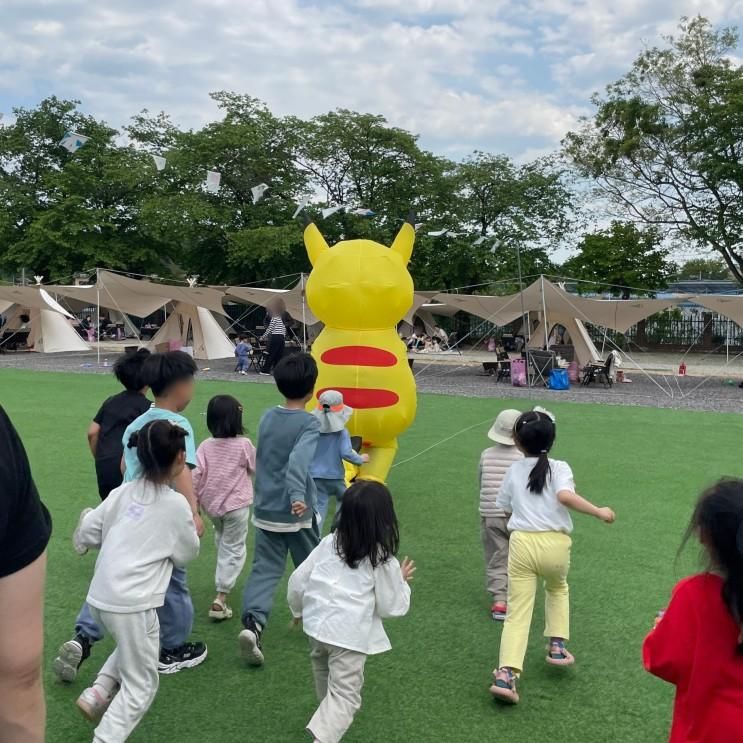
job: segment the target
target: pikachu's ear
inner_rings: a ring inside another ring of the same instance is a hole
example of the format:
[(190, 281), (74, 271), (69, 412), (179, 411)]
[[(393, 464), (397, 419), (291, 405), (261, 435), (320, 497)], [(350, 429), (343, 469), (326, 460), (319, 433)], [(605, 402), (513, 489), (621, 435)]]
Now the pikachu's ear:
[(412, 211), (396, 236), (392, 244), (390, 249), (398, 253), (406, 266), (409, 262), (412, 255), (415, 237), (415, 215)]
[(305, 227), (303, 235), (304, 241), (311, 264), (314, 266), (323, 252), (329, 250), (328, 244), (315, 224), (308, 220)]

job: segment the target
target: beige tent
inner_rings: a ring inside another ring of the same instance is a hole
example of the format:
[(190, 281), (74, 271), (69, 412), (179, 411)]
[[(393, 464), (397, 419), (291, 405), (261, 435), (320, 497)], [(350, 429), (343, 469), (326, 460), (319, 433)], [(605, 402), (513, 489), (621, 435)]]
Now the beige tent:
[(689, 297), (690, 301), (731, 319), (740, 326), (743, 327), (743, 295), (697, 295)]
[[(30, 350), (45, 353), (80, 352), (89, 351), (89, 347), (78, 334), (69, 322), (73, 317), (63, 308), (41, 287), (13, 287), (1, 286), (0, 291), (0, 304), (4, 307), (6, 322), (3, 331), (21, 330), (26, 324), (29, 331), (27, 344)], [(22, 315), (28, 315), (30, 319), (27, 324), (20, 319)]]
[(151, 349), (155, 349), (159, 344), (174, 342), (193, 349), (194, 358), (204, 360), (228, 358), (234, 356), (234, 346), (209, 310), (203, 307), (183, 302), (178, 302), (171, 311), (165, 323), (148, 344)]
[(275, 289), (267, 288), (230, 286), (225, 288), (228, 297), (240, 302), (266, 307), (276, 298), (280, 298), (284, 301), (287, 311), (293, 320), (303, 323), (307, 326), (313, 326), (319, 322), (306, 303), (304, 297), (304, 287), (305, 281), (301, 281), (291, 289)]
[(584, 325), (581, 321), (569, 315), (565, 316), (549, 313), (546, 327), (544, 322), (541, 318), (527, 345), (532, 348), (543, 348), (545, 335), (549, 338), (554, 328), (558, 325), (562, 325), (566, 330), (566, 335), (570, 337), (568, 345), (573, 345), (576, 360), (582, 367), (593, 362), (601, 362), (601, 356)]

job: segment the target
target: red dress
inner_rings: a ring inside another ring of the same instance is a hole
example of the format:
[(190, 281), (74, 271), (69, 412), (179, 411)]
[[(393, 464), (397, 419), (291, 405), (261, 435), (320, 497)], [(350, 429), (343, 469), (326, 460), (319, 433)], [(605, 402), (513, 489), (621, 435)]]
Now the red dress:
[(647, 637), (643, 646), (643, 660), (646, 670), (677, 687), (670, 743), (743, 743), (743, 655), (737, 652), (741, 629), (736, 624), (722, 598), (723, 579), (711, 574), (701, 574), (683, 580), (675, 587), (670, 605), (660, 623)]

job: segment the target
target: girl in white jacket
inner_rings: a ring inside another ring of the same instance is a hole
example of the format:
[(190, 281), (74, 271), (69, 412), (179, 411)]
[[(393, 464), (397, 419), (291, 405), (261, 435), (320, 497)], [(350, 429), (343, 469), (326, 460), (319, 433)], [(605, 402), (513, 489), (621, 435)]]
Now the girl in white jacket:
[(93, 722), (99, 722), (94, 734), (94, 743), (118, 743), (126, 740), (151, 705), (158, 687), (159, 625), (157, 610), (162, 605), (174, 565), (182, 567), (198, 555), (199, 541), (189, 504), (183, 496), (168, 486), (185, 467), (185, 430), (166, 420), (157, 420), (148, 424), (132, 436), (128, 446), (136, 446), (144, 477), (115, 489), (95, 510), (85, 509), (73, 537), (75, 550), (82, 555), (90, 548), (100, 549), (87, 599), (94, 617), (114, 638), (117, 646), (100, 671), (93, 686), (84, 690), (76, 702), (82, 713)]
[(341, 740), (360, 707), (366, 656), (388, 651), (392, 647), (382, 625), (382, 618), (405, 616), (410, 606), (410, 582), (415, 571), (414, 562), (405, 558), (401, 565), (394, 556), (399, 546), (399, 530), (390, 492), (384, 485), (370, 481), (359, 481), (346, 491), (336, 531), (324, 539), (290, 578), (288, 589), (289, 606), (296, 620), (302, 619), (305, 633), (310, 637), (312, 667), (319, 706), (306, 728), (317, 743), (336, 743)]

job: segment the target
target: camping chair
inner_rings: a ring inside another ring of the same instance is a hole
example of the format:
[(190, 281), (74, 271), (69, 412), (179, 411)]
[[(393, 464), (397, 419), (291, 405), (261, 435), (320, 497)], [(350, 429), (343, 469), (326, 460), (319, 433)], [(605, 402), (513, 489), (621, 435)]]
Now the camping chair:
[(614, 354), (610, 353), (605, 362), (588, 364), (583, 370), (583, 386), (588, 386), (594, 382), (598, 381), (603, 383), (605, 389), (613, 387), (612, 369), (614, 362)]
[(264, 359), (267, 354), (267, 350), (265, 346), (257, 344), (252, 344), (252, 348), (249, 354), (249, 363), (248, 370), (252, 369), (257, 373), (259, 373), (262, 367)]
[(511, 364), (509, 354), (504, 351), (498, 353), (497, 357), (498, 359), (498, 364), (496, 376), (496, 384), (502, 380), (511, 378)]
[(526, 353), (530, 372), (533, 377), (533, 383), (540, 382), (543, 386), (547, 386), (550, 372), (558, 367), (556, 356), (552, 351), (533, 350), (528, 349)]
[(444, 350), (453, 351), (462, 356), (462, 351), (458, 346), (459, 342), (458, 333), (454, 331), (449, 334), (448, 341)]

